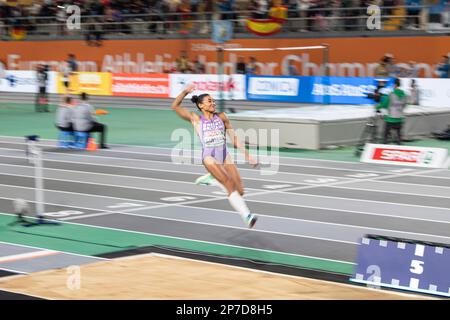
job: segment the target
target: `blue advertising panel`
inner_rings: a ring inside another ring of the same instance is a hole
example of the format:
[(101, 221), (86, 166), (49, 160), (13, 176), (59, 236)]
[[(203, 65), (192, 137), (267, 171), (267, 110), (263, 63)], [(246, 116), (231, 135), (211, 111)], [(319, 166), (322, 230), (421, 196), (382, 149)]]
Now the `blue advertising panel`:
[(450, 248), (439, 245), (415, 243), (408, 243), (400, 241), (384, 240), (374, 239), (363, 237), (358, 247), (357, 264), (354, 271), (352, 281), (356, 282), (389, 287), (439, 295), (450, 297)]
[[(277, 102), (319, 103), (328, 104), (374, 104), (373, 100), (367, 97), (368, 94), (373, 92), (377, 86), (378, 79), (371, 77), (325, 77), (319, 76), (315, 77), (255, 76), (251, 75), (247, 77), (247, 96), (248, 100), (272, 101)], [(393, 79), (387, 79), (387, 86), (392, 86)]]
[(298, 102), (299, 96), (301, 95), (300, 91), (303, 87), (308, 86), (309, 79), (306, 77), (296, 77), (274, 76), (257, 76), (249, 75), (247, 78), (247, 100), (258, 100), (282, 102)]
[(313, 77), (312, 86), (311, 91), (306, 93), (306, 97), (310, 96), (312, 101), (313, 102), (322, 103), (327, 99), (329, 99), (328, 103), (335, 104), (373, 104), (373, 100), (367, 97), (367, 95), (375, 90), (377, 86), (377, 79), (370, 77)]

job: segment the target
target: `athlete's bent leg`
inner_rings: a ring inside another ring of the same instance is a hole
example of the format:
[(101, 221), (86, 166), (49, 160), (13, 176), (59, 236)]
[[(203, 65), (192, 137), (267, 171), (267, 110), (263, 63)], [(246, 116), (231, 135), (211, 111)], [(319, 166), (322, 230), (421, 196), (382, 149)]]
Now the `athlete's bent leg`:
[(236, 189), (242, 197), (244, 194), (244, 190), (242, 181), (239, 173), (236, 166), (233, 162), (230, 155), (228, 155), (225, 161), (224, 167), (227, 173), (232, 179), (235, 185)]
[(244, 200), (236, 189), (235, 183), (225, 170), (223, 165), (220, 164), (212, 157), (207, 156), (203, 162), (206, 168), (216, 179), (220, 183), (225, 187), (228, 193), (228, 199), (231, 205), (241, 216), (250, 228), (253, 227), (257, 219), (255, 215), (251, 214)]

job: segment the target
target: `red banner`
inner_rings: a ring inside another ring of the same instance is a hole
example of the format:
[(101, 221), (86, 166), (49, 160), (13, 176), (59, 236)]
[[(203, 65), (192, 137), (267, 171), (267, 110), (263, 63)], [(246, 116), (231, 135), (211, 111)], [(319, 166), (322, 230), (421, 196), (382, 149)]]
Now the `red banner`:
[(144, 97), (154, 97), (165, 98), (169, 97), (170, 90), (169, 85), (169, 78), (168, 74), (112, 74), (112, 94), (115, 96)]
[(422, 153), (421, 151), (415, 150), (390, 149), (386, 148), (376, 148), (373, 156), (373, 160), (382, 160), (400, 162), (417, 163), (419, 162), (419, 158)]

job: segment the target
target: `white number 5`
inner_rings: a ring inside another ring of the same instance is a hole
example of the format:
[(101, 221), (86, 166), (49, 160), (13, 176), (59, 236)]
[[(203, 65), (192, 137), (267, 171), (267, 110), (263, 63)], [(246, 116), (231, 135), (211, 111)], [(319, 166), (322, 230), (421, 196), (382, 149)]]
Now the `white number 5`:
[(413, 273), (418, 274), (422, 274), (423, 272), (423, 266), (421, 266), (425, 263), (422, 261), (416, 260), (412, 260), (411, 262), (411, 266), (410, 271)]

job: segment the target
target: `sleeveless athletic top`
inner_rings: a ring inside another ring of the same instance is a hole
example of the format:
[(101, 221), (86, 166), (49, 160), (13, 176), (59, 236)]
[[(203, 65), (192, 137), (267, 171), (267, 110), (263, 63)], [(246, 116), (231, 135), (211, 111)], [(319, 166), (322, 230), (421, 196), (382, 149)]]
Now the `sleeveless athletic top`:
[(202, 145), (202, 159), (208, 156), (211, 156), (216, 159), (219, 163), (223, 164), (227, 154), (226, 139), (226, 135), (225, 126), (221, 118), (215, 113), (211, 120), (206, 119), (203, 115), (200, 118), (200, 122), (197, 128), (197, 132), (199, 136), (200, 141)]

